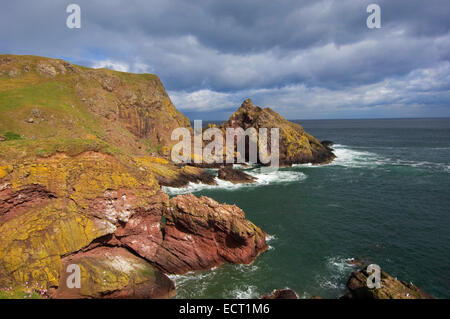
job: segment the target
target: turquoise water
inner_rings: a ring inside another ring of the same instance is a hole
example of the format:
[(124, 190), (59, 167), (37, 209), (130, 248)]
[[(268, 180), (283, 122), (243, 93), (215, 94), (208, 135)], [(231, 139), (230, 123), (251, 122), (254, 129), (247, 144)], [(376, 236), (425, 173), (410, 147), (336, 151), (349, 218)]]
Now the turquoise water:
[(171, 190), (175, 193), (192, 191), (197, 195), (206, 195), (220, 202), (233, 203), (244, 209), (248, 218), (270, 234), (270, 249), (261, 255), (249, 266), (227, 265), (208, 271), (173, 277), (177, 286), (178, 298), (255, 298), (276, 288), (290, 287), (304, 297), (318, 295), (328, 298), (335, 298), (341, 295), (353, 266), (345, 261), (350, 258), (359, 258), (380, 265), (382, 269), (402, 280), (411, 281), (437, 298), (450, 298), (450, 119), (403, 119), (399, 120), (336, 120), (298, 121), (306, 130), (321, 140), (326, 139), (334, 141), (337, 158), (332, 164), (318, 167), (302, 165), (267, 174), (256, 168), (247, 171), (259, 178), (259, 184), (250, 186), (232, 186), (224, 181), (217, 187), (196, 185), (180, 190)]

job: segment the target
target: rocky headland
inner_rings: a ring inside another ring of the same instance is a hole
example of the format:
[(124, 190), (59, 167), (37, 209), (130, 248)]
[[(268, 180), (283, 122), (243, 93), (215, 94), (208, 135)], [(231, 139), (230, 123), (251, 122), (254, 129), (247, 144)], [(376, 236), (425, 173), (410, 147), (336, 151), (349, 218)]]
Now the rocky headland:
[[(254, 105), (251, 99), (246, 99), (239, 108), (221, 127), (224, 131), (228, 128), (242, 128), (245, 130), (249, 128), (254, 128), (258, 131), (261, 128), (267, 128), (269, 132), (271, 128), (279, 128), (279, 164), (282, 166), (288, 166), (294, 164), (310, 163), (317, 164), (326, 164), (333, 160), (335, 156), (330, 148), (322, 143), (303, 129), (301, 125), (289, 121), (276, 112), (269, 108), (263, 108)], [(267, 143), (267, 149), (271, 150), (271, 141), (270, 134), (268, 134)], [(258, 163), (262, 164), (259, 158), (258, 156)]]
[[(65, 61), (32, 56), (0, 55), (0, 297), (17, 298), (37, 296), (55, 298), (167, 298), (175, 296), (175, 286), (166, 274), (180, 274), (196, 270), (205, 270), (226, 263), (249, 263), (267, 248), (264, 231), (246, 219), (244, 212), (234, 205), (221, 204), (209, 198), (181, 195), (171, 199), (161, 190), (161, 186), (185, 187), (189, 182), (215, 184), (215, 177), (198, 167), (172, 164), (169, 157), (171, 147), (170, 132), (177, 127), (190, 127), (189, 120), (175, 109), (157, 76), (148, 74), (132, 74), (102, 69), (95, 70), (74, 65)], [(82, 275), (80, 288), (70, 289), (66, 286), (67, 267), (72, 264), (79, 265)]]

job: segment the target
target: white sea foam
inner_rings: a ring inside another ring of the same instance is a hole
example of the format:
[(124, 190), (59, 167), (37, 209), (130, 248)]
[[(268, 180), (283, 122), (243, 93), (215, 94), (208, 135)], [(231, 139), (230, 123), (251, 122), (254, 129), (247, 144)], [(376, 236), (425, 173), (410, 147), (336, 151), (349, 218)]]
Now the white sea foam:
[(252, 285), (248, 285), (250, 286), (239, 287), (231, 291), (226, 291), (224, 294), (224, 298), (237, 299), (251, 299), (258, 298), (260, 295), (257, 290), (257, 287)]
[[(167, 275), (175, 284), (177, 292), (177, 298), (186, 298), (201, 297), (204, 295), (205, 291), (210, 284), (214, 279), (217, 273), (217, 268), (214, 268), (209, 271), (199, 272), (190, 272), (186, 274), (182, 275)], [(186, 290), (187, 286), (190, 289)]]
[(446, 163), (438, 163), (426, 161), (415, 161), (404, 159), (393, 159), (381, 155), (371, 151), (363, 150), (363, 147), (350, 147), (345, 145), (337, 144), (333, 146), (336, 157), (331, 163), (323, 165), (313, 165), (309, 163), (303, 164), (295, 164), (291, 166), (295, 167), (318, 168), (326, 166), (338, 166), (351, 168), (378, 167), (385, 165), (400, 166), (407, 166), (417, 168), (442, 170), (449, 173), (449, 165)]
[(355, 267), (355, 266), (347, 261), (352, 260), (352, 258), (345, 258), (338, 256), (335, 257), (331, 257), (326, 260), (327, 275), (319, 275), (316, 279), (319, 285), (319, 286), (325, 289), (339, 290), (341, 291), (345, 289), (345, 283), (347, 278), (350, 273)]
[(386, 159), (379, 155), (375, 153), (366, 151), (352, 149), (345, 146), (338, 144), (334, 146), (334, 153), (336, 157), (329, 165), (331, 166), (358, 167), (374, 166), (381, 165), (386, 163)]
[(319, 168), (329, 166), (358, 167), (361, 167), (378, 165), (383, 163), (385, 159), (379, 155), (375, 153), (366, 151), (356, 150), (345, 145), (335, 144), (333, 147), (336, 157), (331, 163), (320, 165), (314, 165), (310, 163), (300, 164), (294, 164), (291, 166), (296, 167)]
[(280, 183), (286, 183), (304, 180), (308, 177), (302, 172), (282, 170), (271, 170), (263, 168), (257, 168), (245, 172), (257, 179), (255, 183), (247, 184), (234, 184), (228, 181), (222, 180), (216, 177), (215, 180), (218, 185), (210, 185), (199, 183), (189, 183), (187, 186), (179, 188), (169, 187), (162, 187), (165, 192), (171, 195), (183, 194), (188, 193), (195, 192), (207, 189), (215, 189), (234, 190), (242, 188), (263, 186), (264, 185)]

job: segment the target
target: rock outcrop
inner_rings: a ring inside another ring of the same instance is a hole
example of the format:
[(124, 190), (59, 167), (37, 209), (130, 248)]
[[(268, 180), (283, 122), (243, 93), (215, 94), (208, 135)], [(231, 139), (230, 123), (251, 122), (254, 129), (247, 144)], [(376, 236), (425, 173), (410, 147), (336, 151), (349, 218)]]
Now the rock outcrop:
[(246, 219), (243, 211), (235, 205), (220, 204), (210, 198), (202, 196), (198, 198), (190, 194), (173, 197), (164, 213), (162, 222), (159, 208), (135, 215), (122, 229), (118, 229), (116, 235), (119, 241), (167, 273), (183, 274), (189, 271), (207, 269), (226, 263), (232, 263), (247, 264), (253, 261), (256, 256), (268, 247), (265, 240), (266, 234), (258, 227)]
[(148, 156), (135, 158), (139, 166), (149, 170), (153, 173), (161, 186), (178, 187), (182, 187), (187, 185), (190, 183), (201, 183), (211, 185), (215, 185), (217, 184), (213, 175), (201, 168), (189, 165), (181, 166), (176, 165), (163, 158), (159, 158)]
[(369, 275), (366, 269), (354, 271), (347, 282), (347, 287), (349, 291), (343, 298), (358, 299), (429, 299), (433, 297), (426, 293), (416, 286), (414, 284), (401, 281), (391, 276), (385, 272), (381, 270), (381, 288), (369, 288), (367, 285), (367, 279)]
[[(170, 280), (162, 273), (183, 273), (194, 270), (205, 270), (224, 263), (250, 263), (256, 256), (267, 248), (264, 232), (245, 218), (244, 212), (236, 206), (220, 204), (209, 198), (190, 195), (181, 195), (171, 199), (162, 191), (152, 172), (139, 166), (133, 166), (134, 160), (123, 162), (110, 155), (94, 152), (85, 152), (77, 156), (57, 155), (2, 167), (3, 173), (0, 183), (0, 288), (38, 282), (40, 288), (50, 291), (50, 297), (124, 297), (141, 298), (173, 296), (173, 288), (168, 284)], [(82, 290), (69, 290), (62, 286), (66, 277), (65, 266), (71, 263), (80, 263), (84, 272)], [(93, 279), (99, 272), (104, 273), (104, 283)], [(145, 278), (144, 273), (153, 275)], [(137, 266), (130, 268), (129, 263)]]
[[(245, 130), (251, 127), (255, 128), (257, 131), (261, 128), (267, 128), (269, 133), (271, 128), (279, 128), (279, 161), (280, 165), (289, 165), (299, 163), (306, 163), (321, 164), (329, 162), (333, 160), (335, 156), (329, 148), (321, 144), (320, 141), (309, 134), (298, 124), (288, 121), (279, 114), (269, 108), (263, 108), (254, 105), (250, 98), (243, 102), (241, 106), (222, 126), (223, 129), (230, 128), (237, 128), (241, 127)], [(270, 150), (270, 137), (268, 137), (268, 145), (267, 149)]]
[[(244, 212), (235, 206), (220, 204), (208, 198), (185, 195), (170, 199), (161, 189), (161, 185), (183, 186), (190, 182), (215, 183), (214, 177), (198, 167), (173, 165), (165, 156), (171, 147), (170, 134), (173, 128), (183, 126), (190, 128), (189, 121), (175, 109), (158, 78), (148, 74), (141, 75), (79, 67), (64, 61), (31, 56), (0, 55), (0, 189), (0, 294), (14, 298), (31, 289), (40, 296), (55, 298), (166, 298), (174, 296), (174, 285), (165, 273), (183, 273), (193, 270), (207, 269), (227, 262), (248, 263), (267, 248), (264, 232), (245, 218)], [(76, 264), (81, 268), (81, 287), (77, 289), (66, 287), (67, 265)]]
[(248, 183), (254, 183), (256, 180), (256, 178), (240, 170), (233, 169), (231, 166), (227, 166), (220, 168), (218, 171), (218, 178), (224, 180), (232, 182), (233, 184)]
[(8, 62), (0, 63), (0, 75), (15, 74), (1, 80), (0, 93), (7, 104), (0, 109), (0, 135), (6, 131), (19, 133), (25, 138), (47, 138), (54, 137), (71, 139), (75, 138), (86, 139), (88, 135), (133, 154), (144, 155), (151, 153), (158, 153), (168, 156), (170, 147), (177, 142), (171, 140), (171, 133), (173, 129), (180, 127), (190, 128), (190, 120), (175, 108), (165, 90), (158, 76), (151, 74), (135, 74), (102, 69), (92, 69), (78, 66), (62, 60), (31, 56), (0, 55), (0, 60)]

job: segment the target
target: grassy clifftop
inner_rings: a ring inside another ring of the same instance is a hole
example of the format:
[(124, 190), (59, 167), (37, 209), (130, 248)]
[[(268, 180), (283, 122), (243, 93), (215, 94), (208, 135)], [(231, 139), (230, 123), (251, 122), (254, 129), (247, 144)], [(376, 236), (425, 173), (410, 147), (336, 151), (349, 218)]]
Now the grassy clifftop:
[(175, 109), (158, 76), (151, 74), (134, 74), (102, 69), (92, 69), (75, 65), (62, 60), (31, 56), (0, 55), (0, 140), (3, 151), (1, 156), (10, 159), (19, 156), (50, 156), (57, 152), (78, 153), (88, 150), (107, 150), (111, 152), (120, 150), (129, 154), (142, 155), (153, 153), (167, 154), (169, 147), (173, 144), (170, 140), (170, 133), (175, 127), (190, 126), (188, 118)]

